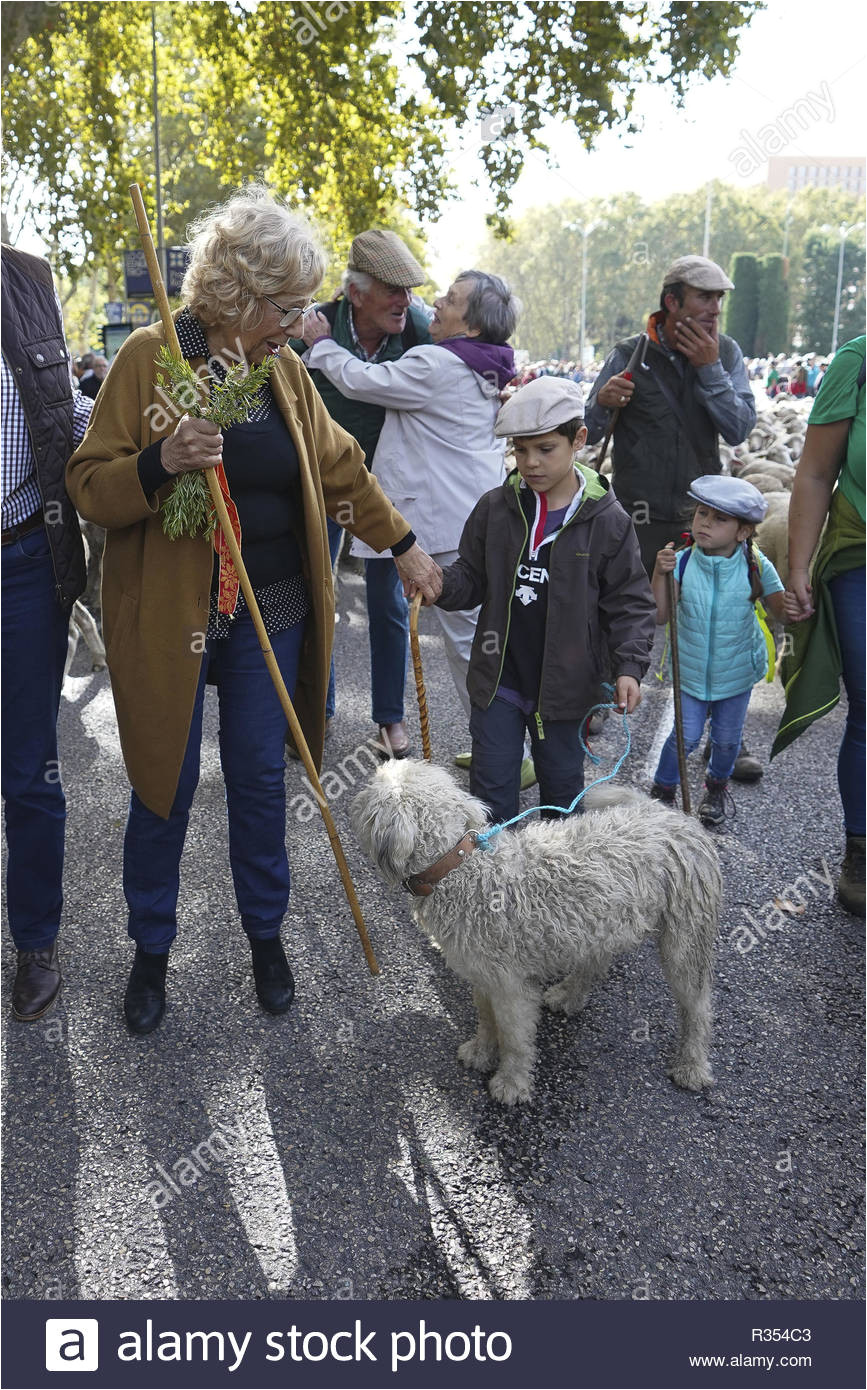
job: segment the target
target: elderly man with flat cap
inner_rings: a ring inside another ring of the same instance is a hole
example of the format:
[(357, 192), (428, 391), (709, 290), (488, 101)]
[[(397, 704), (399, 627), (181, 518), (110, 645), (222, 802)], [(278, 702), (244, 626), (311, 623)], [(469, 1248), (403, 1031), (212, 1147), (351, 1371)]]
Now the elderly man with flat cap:
[[(605, 362), (589, 398), (586, 419), (591, 444), (604, 436), (614, 411), (618, 412), (613, 433), (613, 485), (619, 501), (633, 518), (646, 571), (652, 575), (656, 553), (685, 530), (689, 487), (696, 477), (720, 473), (719, 436), (732, 446), (744, 440), (756, 422), (755, 402), (741, 351), (736, 342), (718, 331), (723, 294), (734, 287), (719, 265), (701, 256), (691, 255), (676, 259), (664, 276), (659, 310), (650, 316), (646, 330), (649, 340), (643, 366), (627, 377), (626, 368), (638, 343), (638, 335), (617, 344)], [(744, 750), (733, 775), (740, 780), (755, 780), (762, 775), (761, 765)]]
[[(316, 307), (328, 320), (334, 340), (363, 362), (393, 362), (415, 345), (431, 343), (426, 313), (413, 304), (412, 288), (425, 282), (426, 274), (400, 238), (392, 231), (371, 229), (359, 234), (352, 243), (339, 297)], [(410, 743), (404, 725), (404, 695), (408, 633), (408, 609), (402, 585), (391, 557), (365, 561), (371, 664), (372, 717), (379, 726), (383, 749), (405, 757)], [(385, 406), (344, 396), (319, 369), (310, 372), (331, 416), (361, 444), (370, 468), (386, 415)], [(328, 528), (332, 563), (336, 562), (344, 529), (329, 517)], [(332, 718), (336, 710), (333, 661), (326, 705), (326, 720)], [(301, 356), (307, 352), (306, 344), (300, 338), (289, 343)], [(402, 631), (403, 642), (393, 640)]]

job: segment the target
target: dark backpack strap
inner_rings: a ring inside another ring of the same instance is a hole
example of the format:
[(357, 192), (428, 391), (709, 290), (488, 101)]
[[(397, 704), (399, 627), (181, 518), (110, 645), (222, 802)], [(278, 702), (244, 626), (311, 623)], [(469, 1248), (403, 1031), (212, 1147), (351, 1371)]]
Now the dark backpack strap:
[(867, 357), (862, 361), (857, 380), (857, 389), (860, 391), (864, 386), (867, 379)]
[(677, 567), (677, 577), (679, 584), (682, 584), (686, 566), (692, 553), (692, 547), (691, 545), (681, 552)]

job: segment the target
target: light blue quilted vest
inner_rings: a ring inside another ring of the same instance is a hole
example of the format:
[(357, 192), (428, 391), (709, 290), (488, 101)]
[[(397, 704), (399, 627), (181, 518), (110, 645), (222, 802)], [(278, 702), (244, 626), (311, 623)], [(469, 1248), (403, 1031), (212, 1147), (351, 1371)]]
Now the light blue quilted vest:
[[(716, 701), (742, 693), (764, 677), (768, 666), (768, 654), (764, 636), (750, 599), (750, 583), (744, 548), (740, 545), (732, 557), (706, 556), (696, 545), (684, 567), (678, 609), (678, 646), (683, 690), (698, 700)], [(683, 561), (679, 560), (676, 573), (680, 574)]]

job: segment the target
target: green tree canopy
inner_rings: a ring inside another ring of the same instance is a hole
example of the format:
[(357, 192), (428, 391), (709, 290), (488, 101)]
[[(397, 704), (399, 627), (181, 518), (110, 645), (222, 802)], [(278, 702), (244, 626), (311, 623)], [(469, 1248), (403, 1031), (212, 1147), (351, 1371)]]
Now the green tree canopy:
[(7, 171), (13, 218), (18, 198), (67, 270), (117, 261), (120, 248), (131, 243), (127, 185), (138, 180), (153, 207), (154, 152), (151, 119), (151, 13), (156, 12), (161, 107), (164, 117), (165, 216), (174, 239), (201, 205), (253, 176), (262, 176), (284, 193), (313, 207), (338, 252), (363, 225), (389, 223), (402, 206), (416, 216), (434, 216), (448, 192), (445, 139), (454, 126), (482, 124), (497, 111), (498, 135), (482, 144), (480, 158), (503, 216), (527, 151), (544, 147), (544, 120), (552, 117), (572, 123), (588, 147), (604, 127), (634, 128), (630, 113), (639, 81), (665, 82), (678, 102), (690, 83), (729, 71), (737, 55), (739, 33), (760, 4), (636, 0), (589, 4), (576, 0), (404, 4), (399, 0), (310, 3), (292, 0), (218, 0), (214, 3), (70, 3), (3, 6), (4, 69), (3, 86)]
[[(579, 203), (574, 200), (536, 208), (517, 219), (507, 241), (490, 235), (476, 263), (507, 278), (526, 306), (518, 324), (517, 343), (534, 360), (551, 356), (574, 358), (578, 356), (583, 225), (597, 224), (587, 239), (587, 339), (603, 357), (618, 339), (642, 329), (649, 312), (658, 307), (664, 271), (680, 255), (702, 252), (706, 188), (647, 204), (631, 193)], [(788, 282), (792, 297), (790, 326), (779, 349), (768, 344), (767, 350), (780, 351), (792, 346), (829, 351), (839, 238), (830, 233), (830, 261), (812, 248), (808, 265), (804, 259), (816, 226), (855, 222), (861, 212), (858, 196), (835, 189), (806, 189), (794, 196), (760, 186), (745, 189), (714, 183), (709, 256), (726, 268), (736, 253), (747, 251), (759, 257), (780, 255), (788, 238)], [(845, 334), (841, 325), (840, 343), (862, 330), (850, 327), (864, 310), (863, 231), (852, 233), (847, 244)]]
[(724, 331), (735, 340), (745, 355), (752, 356), (755, 351), (755, 341), (759, 315), (760, 274), (758, 257), (752, 252), (739, 252), (732, 257), (730, 275), (735, 287), (726, 297), (724, 307)]

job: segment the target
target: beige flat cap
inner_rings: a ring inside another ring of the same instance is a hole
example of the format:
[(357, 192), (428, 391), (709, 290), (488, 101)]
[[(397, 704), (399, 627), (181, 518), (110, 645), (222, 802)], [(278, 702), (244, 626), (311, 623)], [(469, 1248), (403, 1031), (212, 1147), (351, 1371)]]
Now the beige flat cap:
[(706, 290), (721, 290), (728, 291), (734, 289), (734, 284), (725, 274), (719, 265), (708, 259), (697, 255), (680, 257), (666, 271), (663, 281), (663, 288), (673, 283), (682, 282), (694, 288)]
[(538, 377), (519, 389), (501, 408), (495, 422), (495, 436), (534, 436), (549, 433), (559, 425), (575, 419), (584, 419), (584, 403), (582, 393), (577, 383), (565, 378)]
[(366, 273), (386, 284), (404, 288), (408, 288), (423, 284), (427, 275), (398, 235), (388, 230), (369, 229), (360, 234), (353, 240), (348, 260), (348, 268)]

